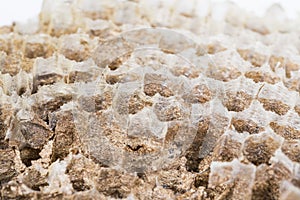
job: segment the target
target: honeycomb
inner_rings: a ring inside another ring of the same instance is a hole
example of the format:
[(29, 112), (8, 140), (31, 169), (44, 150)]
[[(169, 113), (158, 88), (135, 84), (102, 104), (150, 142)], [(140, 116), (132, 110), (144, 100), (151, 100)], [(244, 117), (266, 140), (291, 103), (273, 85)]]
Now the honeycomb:
[[(217, 3), (193, 0), (188, 3), (183, 1), (111, 0), (96, 1), (92, 0), (44, 0), (38, 20), (0, 27), (0, 199), (199, 199), (203, 200), (218, 199), (300, 199), (300, 42), (298, 21), (285, 18), (283, 9), (278, 5), (273, 5), (263, 17), (253, 16), (230, 2), (225, 5), (224, 15), (220, 16)], [(275, 11), (279, 18), (273, 17)]]

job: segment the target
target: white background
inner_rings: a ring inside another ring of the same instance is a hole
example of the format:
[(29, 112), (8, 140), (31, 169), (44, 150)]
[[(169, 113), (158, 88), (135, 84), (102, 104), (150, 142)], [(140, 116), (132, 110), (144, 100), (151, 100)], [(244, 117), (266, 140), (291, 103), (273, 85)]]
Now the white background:
[[(29, 19), (37, 17), (42, 5), (42, 0), (0, 0), (0, 25), (10, 25), (14, 21), (26, 22)], [(289, 18), (294, 18), (299, 17), (300, 5), (300, 0), (231, 0), (245, 9), (253, 12), (257, 15), (262, 16), (265, 10), (274, 3), (280, 3), (285, 10)], [(211, 0), (214, 2), (223, 2), (226, 0)], [(187, 2), (190, 0), (186, 0)], [(197, 0), (200, 1), (202, 0)]]
[(43, 0), (0, 0), (0, 25), (11, 25), (12, 21), (17, 21), (26, 22), (28, 19), (37, 17), (41, 9), (42, 1)]

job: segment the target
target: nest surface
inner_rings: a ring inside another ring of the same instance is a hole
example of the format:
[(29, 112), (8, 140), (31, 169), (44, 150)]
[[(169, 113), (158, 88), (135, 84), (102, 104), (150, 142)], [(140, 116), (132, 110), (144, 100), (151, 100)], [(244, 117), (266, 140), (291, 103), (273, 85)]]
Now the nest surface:
[(300, 199), (300, 55), (299, 21), (285, 19), (283, 10), (277, 4), (270, 8), (264, 17), (253, 16), (230, 3), (224, 5), (223, 14), (219, 11), (220, 6), (206, 1), (159, 1), (137, 0), (126, 1), (108, 0), (78, 0), (62, 1), (45, 0), (38, 20), (24, 24), (16, 23), (11, 26), (0, 27), (0, 199), (207, 199)]

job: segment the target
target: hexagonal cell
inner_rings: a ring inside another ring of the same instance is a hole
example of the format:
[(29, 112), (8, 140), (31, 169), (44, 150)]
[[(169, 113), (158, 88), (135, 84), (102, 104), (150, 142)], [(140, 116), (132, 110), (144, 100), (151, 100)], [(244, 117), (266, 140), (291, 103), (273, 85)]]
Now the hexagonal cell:
[(132, 45), (127, 43), (126, 42), (123, 38), (117, 38), (110, 40), (101, 42), (98, 46), (98, 48), (94, 51), (92, 56), (95, 62), (99, 67), (104, 68), (114, 62), (120, 57), (124, 55), (130, 55), (130, 53), (134, 50)]
[(63, 78), (66, 74), (66, 72), (70, 66), (70, 63), (63, 58), (59, 56), (58, 57), (54, 56), (51, 57), (46, 59), (41, 58), (37, 58), (35, 61), (34, 65), (33, 78), (33, 89), (32, 93), (36, 93), (39, 87), (40, 87), (44, 85), (49, 85), (53, 84), (57, 82), (63, 82)]
[(287, 113), (290, 108), (287, 104), (283, 103), (279, 100), (270, 99), (260, 98), (259, 97), (259, 101), (263, 104), (263, 106), (266, 110), (274, 112), (279, 115), (283, 115)]
[(292, 90), (298, 92), (300, 91), (300, 80), (298, 79), (299, 75), (299, 71), (296, 72), (298, 73), (293, 73), (293, 74), (292, 78), (285, 80), (283, 82), (285, 86), (286, 87), (290, 90)]
[(213, 156), (215, 161), (229, 162), (236, 158), (237, 159), (241, 156), (242, 142), (244, 142), (240, 139), (236, 138), (236, 133), (232, 132), (234, 133), (229, 132), (229, 133), (222, 135), (216, 144), (216, 145), (214, 148)]
[(210, 70), (206, 72), (206, 75), (211, 78), (222, 81), (227, 82), (231, 80), (236, 79), (243, 74), (237, 69), (233, 67), (232, 68), (222, 67), (217, 67), (212, 64), (210, 66)]
[(272, 74), (266, 72), (266, 73), (259, 71), (248, 71), (245, 73), (245, 77), (251, 79), (256, 83), (261, 82), (266, 82), (272, 84), (278, 83), (280, 80), (280, 78), (273, 75), (270, 75)]
[(79, 100), (82, 109), (88, 112), (93, 112), (108, 109), (108, 107), (112, 105), (112, 95), (109, 91), (105, 92), (101, 95), (89, 96), (83, 96), (79, 97), (78, 102)]
[(290, 126), (280, 125), (280, 124), (276, 122), (272, 122), (269, 124), (270, 126), (274, 131), (274, 132), (283, 137), (286, 139), (290, 140), (291, 139), (299, 139), (300, 137), (300, 130), (298, 130)]
[(264, 131), (264, 128), (257, 125), (253, 120), (248, 119), (246, 120), (232, 117), (231, 124), (234, 126), (235, 130), (239, 132), (239, 133), (246, 132), (247, 132), (251, 134), (256, 134), (260, 132)]
[(150, 107), (152, 106), (152, 102), (146, 95), (141, 92), (141, 87), (139, 83), (133, 82), (132, 83), (128, 83), (124, 84), (118, 88), (118, 92), (116, 92), (116, 94), (113, 100), (112, 106), (116, 109), (119, 114), (124, 115), (131, 114), (135, 114), (142, 110), (145, 107)]
[(73, 63), (68, 71), (68, 76), (67, 74), (64, 78), (64, 82), (68, 84), (70, 84), (78, 82), (88, 82), (97, 81), (102, 72), (102, 70), (98, 68), (92, 60), (88, 60), (86, 61), (75, 63)]
[[(227, 129), (229, 125), (229, 116), (227, 111), (223, 106), (220, 101), (216, 100), (212, 102), (211, 103), (211, 110), (205, 110), (206, 113), (209, 117), (209, 127), (206, 133), (204, 134), (200, 149), (198, 154), (198, 158), (204, 158), (209, 155), (214, 148), (219, 138), (224, 134)], [(206, 124), (205, 121), (201, 123), (200, 123), (202, 127), (201, 129), (206, 128)], [(213, 116), (215, 117), (210, 117)]]
[(252, 99), (251, 95), (250, 95), (243, 91), (239, 91), (235, 93), (233, 93), (229, 92), (225, 94), (223, 101), (224, 106), (229, 110), (227, 111), (233, 111), (238, 112), (242, 111), (250, 106)]
[(284, 154), (286, 154), (292, 161), (297, 162), (299, 163), (300, 161), (300, 144), (299, 140), (285, 140), (284, 143), (283, 143), (281, 148)]
[(54, 162), (58, 159), (62, 160), (70, 153), (72, 149), (77, 149), (73, 151), (79, 151), (80, 147), (80, 144), (77, 131), (76, 126), (74, 122), (74, 118), (72, 114), (72, 111), (68, 110), (66, 111), (60, 111), (55, 113), (51, 115), (50, 121), (54, 121), (56, 123), (52, 125), (55, 133), (53, 141), (51, 160)]
[(242, 75), (242, 74), (241, 70), (245, 67), (247, 66), (235, 51), (230, 50), (226, 51), (225, 51), (215, 54), (212, 56), (205, 73), (208, 77), (221, 81), (226, 82), (236, 79)]
[(168, 88), (167, 83), (167, 77), (164, 76), (160, 74), (150, 74), (146, 73), (144, 77), (144, 93), (149, 96), (153, 96), (157, 93), (158, 93), (162, 96), (167, 97), (173, 96), (174, 95), (171, 89)]
[[(12, 76), (13, 76), (17, 75), (22, 68), (28, 68), (32, 69), (32, 63), (27, 63), (25, 59), (22, 59), (23, 54), (19, 52), (17, 53), (12, 54), (8, 55), (2, 53), (4, 52), (0, 52), (0, 57), (2, 65), (1, 70), (2, 74), (8, 74)], [(26, 65), (29, 65), (29, 67), (26, 67)]]
[(286, 77), (289, 78), (291, 78), (291, 73), (294, 71), (298, 71), (300, 69), (300, 65), (298, 64), (299, 60), (287, 60), (285, 64)]
[(55, 48), (51, 40), (51, 38), (46, 35), (40, 35), (38, 36), (32, 36), (28, 37), (25, 43), (24, 52), (24, 56), (28, 58), (33, 59), (39, 57), (47, 58), (48, 57), (52, 56), (55, 50)]
[(189, 93), (184, 94), (183, 97), (187, 102), (192, 103), (205, 103), (211, 100), (212, 98), (212, 93), (207, 85), (203, 84), (198, 84), (191, 88), (191, 90), (187, 92)]
[(90, 53), (89, 38), (85, 35), (74, 34), (72, 35), (64, 35), (59, 38), (60, 42), (58, 43), (60, 44), (59, 48), (59, 52), (65, 56), (67, 58), (71, 60), (74, 60), (78, 62), (81, 62), (89, 58), (90, 57)]
[(284, 66), (285, 60), (286, 59), (282, 56), (271, 55), (269, 59), (269, 63), (270, 67), (272, 70), (272, 71), (276, 71), (275, 70), (276, 67), (280, 67)]
[(238, 49), (237, 51), (243, 59), (249, 62), (254, 66), (257, 67), (261, 67), (265, 62), (266, 64), (267, 59), (267, 56), (253, 51), (254, 50), (248, 49)]
[(245, 141), (243, 148), (243, 153), (246, 158), (252, 163), (257, 166), (264, 163), (269, 163), (270, 158), (274, 155), (275, 151), (280, 147), (280, 142), (267, 133), (262, 133), (260, 134), (252, 135), (248, 137)]
[[(238, 199), (249, 198), (252, 192), (251, 190), (254, 185), (255, 171), (255, 167), (252, 165), (246, 165), (241, 163), (236, 159), (230, 162), (213, 162), (211, 165), (211, 171), (209, 177), (209, 183), (208, 187), (214, 189), (215, 189), (218, 197), (226, 197), (226, 199)], [(225, 188), (219, 192), (216, 188), (219, 187)]]
[(279, 115), (285, 115), (291, 108), (292, 103), (293, 105), (292, 98), (297, 99), (297, 94), (298, 93), (289, 91), (288, 89), (281, 84), (279, 84), (273, 87), (272, 86), (268, 84), (264, 84), (261, 89), (257, 96), (258, 101), (262, 104), (265, 110), (274, 112), (275, 113)]
[(160, 121), (165, 121), (182, 120), (186, 117), (187, 113), (187, 111), (185, 107), (178, 101), (174, 98), (170, 98), (168, 99), (164, 98), (160, 98), (157, 103), (154, 104), (154, 111), (156, 115)]
[(259, 166), (256, 171), (254, 184), (252, 190), (252, 198), (257, 199), (278, 199), (280, 195), (280, 185), (281, 181), (290, 179), (291, 174), (290, 170), (283, 164), (280, 162), (276, 162), (269, 166), (268, 166), (264, 164)]

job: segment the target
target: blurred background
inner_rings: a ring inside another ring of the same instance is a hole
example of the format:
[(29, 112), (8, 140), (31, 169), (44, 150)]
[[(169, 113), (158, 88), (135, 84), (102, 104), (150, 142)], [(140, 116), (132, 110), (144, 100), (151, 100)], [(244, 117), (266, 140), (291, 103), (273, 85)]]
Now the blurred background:
[[(30, 19), (38, 19), (36, 18), (41, 8), (43, 0), (10, 0), (8, 1), (0, 0), (0, 25), (9, 25), (15, 21), (20, 22), (25, 22)], [(244, 9), (248, 11), (252, 12), (261, 17), (264, 13), (272, 4), (277, 3), (281, 4), (281, 5), (286, 12), (287, 18), (295, 18), (299, 17), (300, 7), (300, 1), (296, 0), (230, 0), (234, 2)], [(213, 2), (224, 2), (227, 0), (210, 0)], [(185, 1), (187, 2), (191, 0)], [(203, 0), (196, 0), (201, 1)]]

